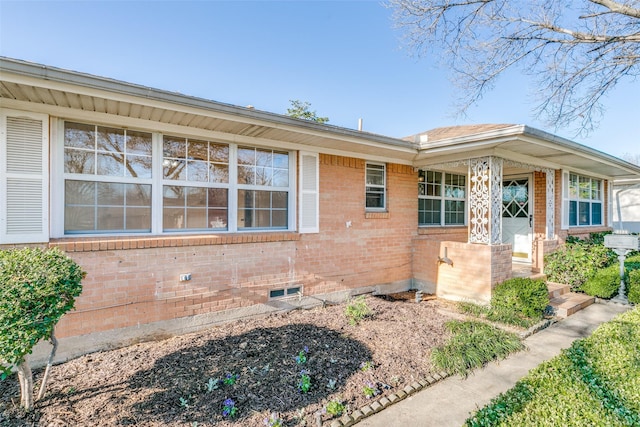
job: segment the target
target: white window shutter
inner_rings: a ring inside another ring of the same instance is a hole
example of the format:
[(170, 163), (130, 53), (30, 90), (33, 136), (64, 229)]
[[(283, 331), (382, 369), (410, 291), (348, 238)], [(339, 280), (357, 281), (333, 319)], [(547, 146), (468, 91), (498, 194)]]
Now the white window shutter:
[(319, 233), (319, 155), (315, 153), (300, 152), (300, 183), (299, 206), (299, 233)]
[(0, 243), (13, 244), (47, 242), (48, 236), (48, 119), (46, 115), (4, 110), (0, 116), (0, 192)]
[(562, 190), (561, 219), (561, 229), (565, 230), (569, 228), (569, 212), (570, 208), (569, 199), (569, 172), (563, 170), (562, 173), (561, 192)]

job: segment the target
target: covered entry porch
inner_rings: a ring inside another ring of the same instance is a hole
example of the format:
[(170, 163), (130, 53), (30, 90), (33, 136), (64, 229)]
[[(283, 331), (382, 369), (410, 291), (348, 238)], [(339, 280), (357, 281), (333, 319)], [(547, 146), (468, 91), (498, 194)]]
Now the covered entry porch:
[[(492, 288), (499, 283), (514, 276), (514, 266), (520, 276), (525, 270), (532, 274), (543, 272), (543, 255), (558, 244), (555, 232), (556, 187), (555, 169), (496, 156), (481, 156), (449, 162), (435, 163), (422, 167), (419, 177), (426, 176), (422, 171), (439, 171), (446, 176), (464, 177), (465, 201), (464, 222), (467, 226), (421, 227), (414, 246), (415, 250), (416, 278), (420, 284), (429, 288), (439, 296), (448, 299), (490, 301)], [(430, 266), (419, 260), (435, 258), (435, 264)], [(420, 193), (430, 193), (428, 188)], [(446, 177), (445, 182), (453, 181)]]

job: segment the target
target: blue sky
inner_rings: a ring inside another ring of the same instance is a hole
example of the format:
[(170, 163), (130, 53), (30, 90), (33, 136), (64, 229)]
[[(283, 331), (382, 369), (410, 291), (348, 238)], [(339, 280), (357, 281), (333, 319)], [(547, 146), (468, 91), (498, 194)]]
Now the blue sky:
[(17, 1), (0, 0), (0, 55), (97, 75), (241, 106), (252, 105), (257, 109), (284, 114), (293, 99), (309, 102), (318, 115), (330, 117), (330, 124), (357, 129), (358, 119), (362, 117), (365, 131), (396, 137), (402, 137), (437, 127), (473, 123), (504, 123), (525, 124), (545, 130), (613, 155), (640, 154), (640, 82), (626, 81), (606, 98), (606, 113), (597, 130), (587, 137), (575, 137), (573, 129), (553, 129), (537, 121), (533, 115), (532, 86), (526, 76), (511, 73), (500, 80), (497, 86), (463, 117), (455, 117), (454, 104), (459, 93), (449, 81), (447, 71), (430, 58), (413, 58), (401, 41), (401, 35), (393, 26), (390, 10), (375, 1)]

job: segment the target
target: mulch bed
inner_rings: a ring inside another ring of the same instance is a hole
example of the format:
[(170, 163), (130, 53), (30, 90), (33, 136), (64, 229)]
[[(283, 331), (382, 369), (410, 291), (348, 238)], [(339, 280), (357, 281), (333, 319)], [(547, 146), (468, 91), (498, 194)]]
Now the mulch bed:
[[(275, 411), (288, 427), (299, 425), (315, 426), (318, 412), (326, 424), (332, 418), (322, 410), (331, 400), (340, 400), (350, 412), (370, 402), (363, 390), (367, 385), (379, 393), (375, 398), (394, 392), (417, 380), (436, 373), (430, 362), (431, 350), (445, 341), (447, 334), (444, 327), (446, 321), (459, 315), (447, 309), (448, 305), (425, 294), (418, 304), (413, 291), (382, 297), (367, 296), (366, 301), (373, 315), (352, 327), (344, 314), (345, 304), (293, 311), (229, 323), (203, 331), (155, 342), (143, 343), (120, 349), (90, 354), (53, 367), (46, 395), (31, 413), (25, 414), (18, 408), (19, 394), (17, 379), (12, 377), (0, 383), (0, 426), (40, 425), (45, 426), (263, 426), (265, 418)], [(222, 415), (225, 399), (232, 399), (238, 411), (233, 419)], [(302, 370), (311, 378), (311, 389), (304, 394), (298, 387)], [(222, 383), (229, 374), (238, 377), (232, 385)], [(297, 364), (296, 357), (302, 351), (307, 360)], [(36, 383), (42, 378), (42, 371), (35, 371)]]

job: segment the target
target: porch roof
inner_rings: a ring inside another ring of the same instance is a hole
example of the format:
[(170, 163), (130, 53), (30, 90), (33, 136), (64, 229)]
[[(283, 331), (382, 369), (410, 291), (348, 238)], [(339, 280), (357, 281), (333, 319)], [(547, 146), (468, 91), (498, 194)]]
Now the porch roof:
[(599, 177), (619, 180), (640, 178), (640, 167), (605, 153), (544, 131), (524, 125), (510, 124), (483, 124), (476, 125), (445, 127), (435, 129), (404, 139), (414, 141), (419, 147), (419, 154), (414, 161), (414, 166), (429, 166), (450, 164), (474, 157), (493, 155), (514, 161), (546, 168), (559, 169), (570, 169), (577, 172)]

